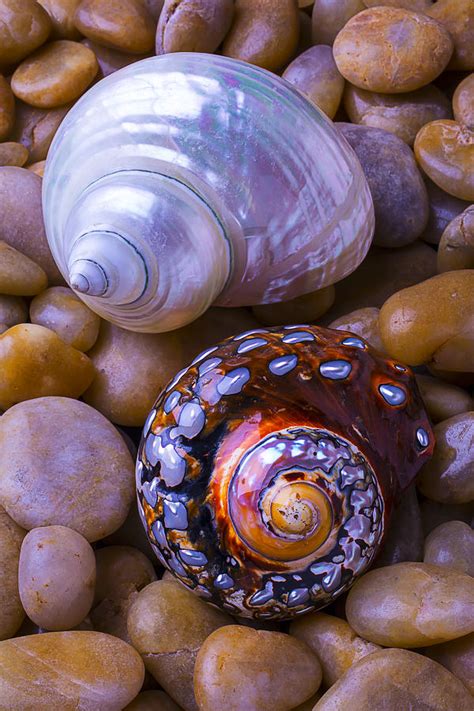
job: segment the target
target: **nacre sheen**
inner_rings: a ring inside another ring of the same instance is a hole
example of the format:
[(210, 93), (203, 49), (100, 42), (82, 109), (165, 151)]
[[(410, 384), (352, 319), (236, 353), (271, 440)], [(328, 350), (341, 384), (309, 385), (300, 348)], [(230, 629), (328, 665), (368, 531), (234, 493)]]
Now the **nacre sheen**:
[(373, 204), (362, 169), (352, 149), (321, 112), (285, 80), (258, 67), (217, 55), (174, 53), (140, 61), (105, 78), (88, 91), (66, 116), (49, 151), (44, 180), (44, 212), (47, 236), (54, 257), (64, 277), (94, 311), (123, 327), (139, 331), (167, 331), (196, 319), (212, 302), (226, 307), (283, 301), (337, 282), (357, 267), (369, 249), (374, 227)]
[[(187, 587), (234, 614), (247, 617), (283, 619), (328, 605), (371, 565), (382, 543), (395, 502), (433, 451), (434, 437), (411, 371), (392, 360), (385, 360), (363, 340), (347, 332), (302, 325), (289, 329), (261, 329), (230, 338), (202, 354), (176, 376), (159, 397), (143, 431), (136, 471), (139, 511), (156, 555)], [(403, 400), (386, 398), (387, 392), (404, 393)]]

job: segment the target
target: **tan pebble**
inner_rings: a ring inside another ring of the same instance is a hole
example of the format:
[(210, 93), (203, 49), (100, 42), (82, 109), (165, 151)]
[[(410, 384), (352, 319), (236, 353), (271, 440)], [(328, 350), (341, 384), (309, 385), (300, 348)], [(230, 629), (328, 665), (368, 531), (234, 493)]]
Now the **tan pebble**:
[(94, 54), (91, 50), (80, 43), (67, 40), (58, 40), (45, 46), (23, 61), (13, 74), (11, 85), (13, 93), (23, 101), (38, 108), (49, 109), (64, 105), (79, 98), (87, 89), (98, 72), (98, 64)]
[(389, 297), (400, 290), (418, 283), (436, 274), (436, 252), (425, 244), (416, 241), (412, 244), (396, 249), (390, 249), (373, 247), (361, 265), (350, 275), (336, 285), (336, 299), (334, 305), (325, 317), (330, 321), (355, 310), (368, 307), (375, 307), (380, 308)]
[(372, 570), (357, 580), (349, 593), (346, 603), (346, 613), (349, 624), (363, 638), (380, 645), (406, 648), (428, 646), (457, 638), (474, 631), (474, 578), (447, 568), (418, 562), (403, 562)]
[(448, 32), (442, 25), (423, 14), (395, 7), (374, 7), (357, 14), (344, 26), (334, 42), (334, 57), (339, 70), (346, 79), (353, 84), (369, 91), (388, 93), (399, 93), (413, 91), (431, 82), (444, 70), (450, 59), (453, 51), (453, 42)]
[(270, 304), (257, 305), (252, 308), (253, 313), (259, 323), (266, 325), (282, 325), (294, 323), (302, 323), (314, 321), (324, 314), (333, 304), (335, 296), (335, 290), (333, 284), (322, 289), (305, 294), (289, 301)]
[(357, 711), (373, 711), (379, 709), (395, 710), (400, 709), (430, 709), (430, 711), (472, 711), (472, 698), (463, 684), (454, 676), (440, 665), (419, 654), (401, 649), (386, 649), (365, 657), (350, 669), (321, 699), (314, 707), (314, 711), (342, 711), (348, 709), (357, 709)]
[(45, 160), (34, 163), (33, 163), (27, 166), (27, 169), (33, 172), (43, 178), (46, 165), (46, 161), (43, 161)]
[(123, 711), (180, 711), (180, 708), (164, 691), (151, 690), (141, 692)]
[(463, 682), (474, 697), (474, 633), (459, 639), (439, 645), (436, 645), (425, 650), (425, 654), (435, 661), (442, 665)]
[(463, 125), (451, 120), (438, 120), (425, 125), (418, 133), (415, 140), (414, 149), (417, 160), (424, 172), (442, 189), (460, 199), (468, 201), (474, 201), (474, 132)]
[(427, 13), (433, 18), (442, 23), (452, 37), (454, 44), (454, 52), (449, 65), (449, 69), (474, 71), (474, 9), (472, 4), (472, 0), (438, 0)]
[(419, 12), (425, 12), (431, 8), (435, 0), (362, 0), (367, 8), (378, 6), (384, 6), (397, 7)]
[(37, 108), (18, 101), (17, 106), (15, 127), (12, 138), (25, 146), (29, 152), (29, 160), (33, 162), (45, 161), (51, 143), (57, 130), (70, 108), (70, 105), (49, 110)]
[(420, 512), (415, 485), (412, 485), (404, 491), (401, 499), (392, 514), (389, 528), (373, 567), (381, 567), (407, 561), (423, 561), (423, 531)]
[(450, 103), (444, 94), (433, 84), (405, 94), (386, 94), (370, 92), (347, 83), (344, 95), (344, 107), (351, 121), (357, 124), (385, 130), (395, 134), (410, 146), (414, 143), (417, 133), (426, 123), (439, 119), (452, 118)]
[(126, 546), (109, 546), (96, 551), (97, 575), (94, 603), (90, 616), (94, 629), (111, 634), (124, 640), (130, 642), (127, 630), (127, 618), (129, 610), (141, 589), (157, 579), (152, 563), (142, 552), (135, 548)]
[(81, 36), (74, 23), (74, 14), (80, 0), (38, 0), (39, 4), (47, 11), (52, 23), (52, 37), (56, 39), (78, 40)]
[(21, 143), (11, 142), (0, 143), (0, 166), (15, 166), (22, 167), (28, 160), (29, 156), (28, 151)]
[(318, 0), (314, 3), (312, 15), (312, 35), (314, 44), (325, 44), (332, 45), (336, 37), (339, 32), (353, 16), (365, 9), (364, 0)]
[(81, 301), (71, 289), (64, 287), (53, 287), (43, 292), (33, 299), (30, 305), (30, 312), (31, 322), (51, 329), (66, 343), (81, 351), (87, 352), (95, 343), (99, 334), (100, 318)]
[(51, 30), (51, 23), (48, 13), (34, 0), (0, 0), (0, 65), (7, 65), (17, 63), (43, 44), (47, 39)]
[(341, 100), (345, 83), (335, 64), (331, 47), (327, 45), (315, 45), (297, 57), (286, 69), (282, 76), (296, 87), (331, 119), (335, 116)]
[(170, 696), (186, 711), (197, 711), (198, 707), (194, 698), (193, 675), (196, 656), (201, 646), (213, 631), (222, 626), (232, 624), (232, 618), (222, 611), (210, 606), (175, 580), (160, 580), (150, 584), (141, 591), (133, 603), (128, 616), (128, 631), (133, 645), (142, 656), (147, 669)]
[(2, 372), (2, 378), (0, 382), (0, 407), (6, 409), (25, 400), (53, 395), (77, 398), (86, 390), (93, 380), (95, 373), (93, 364), (86, 355), (66, 344), (51, 330), (35, 324), (20, 324), (12, 327), (0, 336), (0, 365)]
[(420, 505), (420, 510), (424, 534), (426, 536), (435, 528), (443, 523), (455, 520), (459, 520), (469, 524), (474, 520), (474, 502), (462, 504), (449, 504), (439, 503), (425, 498)]
[(86, 38), (81, 43), (90, 48), (94, 53), (98, 62), (101, 77), (105, 77), (126, 66), (151, 56), (151, 53), (140, 55), (121, 52), (98, 44)]
[(467, 391), (452, 384), (447, 383), (437, 378), (428, 375), (416, 374), (416, 380), (426, 409), (429, 415), (434, 422), (439, 422), (454, 416), (474, 409), (474, 400)]
[(231, 27), (234, 11), (234, 5), (233, 0), (166, 0), (160, 15), (156, 35), (156, 55), (172, 52), (204, 52), (211, 53), (215, 51), (221, 43)]
[(452, 101), (454, 117), (457, 122), (468, 127), (472, 130), (474, 130), (474, 73), (472, 73), (459, 83), (454, 93)]
[(442, 566), (474, 576), (474, 530), (464, 522), (458, 521), (450, 521), (439, 526), (430, 533), (425, 541), (424, 562)]
[(380, 649), (380, 647), (357, 636), (346, 620), (320, 612), (302, 616), (291, 623), (290, 634), (305, 642), (317, 656), (322, 666), (323, 682), (326, 687), (332, 686), (349, 668), (363, 657)]
[[(286, 711), (303, 702), (314, 694), (320, 686), (322, 675), (321, 667), (316, 656), (305, 643), (291, 636), (278, 632), (267, 632), (237, 625), (230, 625), (216, 630), (206, 639), (197, 656), (194, 674), (194, 684), (196, 699), (200, 711), (212, 711), (217, 708), (229, 711), (246, 711), (250, 709), (259, 709), (267, 711)], [(239, 694), (234, 693), (238, 687)]]
[(145, 54), (154, 48), (156, 23), (142, 0), (81, 0), (75, 13), (75, 24), (82, 34), (92, 41), (120, 51), (135, 54)]
[(437, 245), (439, 242), (444, 231), (448, 225), (455, 217), (463, 212), (468, 207), (470, 203), (459, 199), (449, 194), (443, 190), (427, 177), (425, 177), (425, 184), (427, 188), (430, 206), (430, 212), (427, 226), (421, 237), (422, 241)]
[(297, 47), (299, 27), (298, 6), (293, 0), (279, 0), (278, 4), (270, 0), (236, 0), (234, 19), (231, 29), (224, 41), (222, 49), (222, 53), (226, 56), (248, 62), (272, 71), (279, 69), (289, 61)]
[(47, 277), (43, 269), (34, 262), (28, 257), (9, 245), (5, 242), (0, 242), (0, 293), (4, 294), (20, 296), (30, 296), (39, 293), (47, 288)]
[(15, 100), (9, 84), (4, 77), (0, 73), (0, 141), (5, 140), (11, 132), (15, 123)]
[(8, 639), (14, 635), (22, 624), (25, 614), (20, 600), (18, 584), (18, 570), (21, 545), (26, 532), (15, 523), (0, 506), (0, 640)]
[[(385, 349), (392, 357), (412, 365), (419, 365), (431, 361), (437, 367), (458, 370), (456, 358), (463, 362), (466, 370), (474, 370), (474, 360), (471, 360), (469, 348), (469, 325), (474, 309), (474, 270), (459, 270), (438, 275), (416, 285), (398, 292), (390, 297), (382, 307), (379, 319), (380, 330)], [(446, 363), (446, 353), (450, 356), (451, 363)], [(455, 367), (446, 368), (447, 364)]]
[(474, 205), (472, 205), (450, 222), (443, 233), (439, 244), (438, 255), (438, 272), (451, 271), (461, 269), (474, 269)]
[(20, 553), (19, 570), (19, 588), (21, 600), (28, 617), (40, 627), (46, 630), (68, 630), (80, 624), (88, 614), (93, 601), (96, 570), (94, 552), (85, 538), (75, 531), (64, 526), (47, 526), (31, 530), (24, 539)]
[(374, 204), (375, 216), (375, 225), (374, 244), (389, 248), (404, 246), (412, 242), (422, 234), (427, 224), (429, 213), (429, 205), (427, 191), (411, 150), (398, 136), (381, 129), (347, 123), (336, 123), (337, 127), (356, 153), (368, 182)]
[(45, 397), (21, 403), (8, 410), (0, 419), (0, 501), (12, 518), (28, 530), (39, 526), (62, 525), (74, 529), (90, 542), (101, 539), (115, 531), (124, 521), (134, 497), (134, 463), (122, 438), (111, 423), (83, 402), (61, 397)]
[(18, 709), (40, 711), (51, 711), (55, 709), (63, 711), (116, 711), (123, 708), (139, 693), (144, 677), (143, 661), (131, 646), (112, 636), (92, 631), (70, 631), (31, 635), (0, 643), (0, 685), (1, 699), (5, 709)]
[(329, 324), (328, 327), (333, 329), (347, 331), (356, 334), (364, 339), (374, 348), (383, 352), (383, 346), (380, 335), (378, 322), (379, 314), (379, 309), (374, 307), (368, 307), (359, 309), (340, 317)]
[[(44, 229), (41, 198), (42, 184), (41, 178), (25, 168), (11, 167), (0, 167), (0, 240), (5, 242), (27, 256), (39, 265), (47, 274), (49, 283), (53, 285), (64, 282), (50, 252)], [(20, 194), (22, 199), (18, 200)]]
[(434, 426), (434, 430), (436, 442), (433, 458), (423, 466), (417, 484), (421, 492), (430, 499), (438, 502), (451, 504), (466, 503), (474, 500), (474, 410), (456, 415)]
[(23, 298), (16, 296), (0, 295), (0, 323), (5, 324), (8, 328), (15, 325), (26, 322), (28, 319), (28, 307), (26, 302)]

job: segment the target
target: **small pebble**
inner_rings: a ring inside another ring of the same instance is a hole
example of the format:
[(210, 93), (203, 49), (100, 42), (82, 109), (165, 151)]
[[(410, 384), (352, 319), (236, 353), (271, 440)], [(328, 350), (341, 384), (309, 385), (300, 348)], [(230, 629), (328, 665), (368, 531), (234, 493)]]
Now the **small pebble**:
[(278, 632), (267, 632), (237, 625), (231, 625), (219, 628), (206, 639), (197, 656), (194, 677), (194, 684), (196, 699), (200, 711), (213, 711), (220, 708), (229, 711), (247, 711), (252, 708), (264, 711), (286, 711), (303, 702), (314, 694), (320, 686), (322, 675), (321, 667), (317, 657), (305, 643), (291, 636)]
[(426, 15), (395, 7), (374, 7), (357, 14), (344, 26), (334, 42), (334, 57), (339, 70), (348, 81), (361, 88), (382, 93), (400, 93), (413, 91), (430, 83), (444, 70), (450, 59), (453, 51), (453, 41), (444, 26)]
[(0, 294), (0, 323), (4, 324), (9, 327), (25, 322), (28, 317), (28, 307), (26, 302), (22, 297), (4, 295)]
[(422, 493), (430, 499), (443, 503), (452, 504), (467, 503), (474, 500), (474, 411), (469, 411), (455, 416), (437, 424), (434, 428), (436, 442), (434, 454), (431, 460), (424, 465), (417, 481), (418, 487)]
[(447, 226), (454, 218), (465, 210), (469, 205), (468, 201), (461, 200), (447, 193), (425, 176), (424, 178), (428, 193), (430, 209), (428, 223), (424, 232), (421, 236), (421, 240), (438, 246), (442, 235)]
[(4, 141), (9, 135), (14, 127), (15, 119), (15, 100), (9, 84), (4, 77), (0, 73), (0, 141)]
[(68, 630), (80, 624), (88, 614), (93, 601), (96, 570), (94, 551), (84, 537), (75, 531), (64, 526), (47, 526), (31, 530), (26, 536), (21, 547), (19, 566), (19, 591), (22, 604), (29, 618), (44, 630)]
[(122, 438), (113, 425), (92, 408), (82, 402), (62, 397), (45, 397), (21, 403), (10, 408), (0, 419), (0, 504), (17, 523), (28, 530), (42, 526), (61, 525), (74, 529), (90, 542), (101, 539), (115, 531), (124, 521), (134, 497), (134, 463)]
[(413, 648), (433, 645), (463, 636), (474, 631), (474, 579), (469, 576), (444, 567), (416, 562), (405, 562), (371, 570), (355, 582), (348, 595), (346, 603), (346, 613), (349, 624), (364, 639), (384, 646)]
[(80, 0), (38, 0), (39, 4), (47, 11), (52, 23), (52, 32), (51, 36), (55, 39), (77, 40), (80, 39), (80, 34), (75, 25), (74, 20), (74, 14)]
[(12, 136), (14, 140), (24, 145), (28, 152), (30, 162), (37, 162), (45, 160), (50, 146), (56, 132), (71, 106), (68, 105), (53, 109), (44, 109), (38, 108), (17, 100), (16, 117), (15, 127)]
[(434, 5), (430, 8), (428, 14), (442, 24), (449, 33), (454, 43), (454, 51), (448, 67), (450, 69), (474, 71), (474, 10), (472, 4), (472, 0), (437, 0)]
[(32, 323), (46, 327), (55, 332), (64, 342), (81, 351), (86, 352), (95, 344), (99, 333), (100, 323), (100, 318), (81, 301), (71, 289), (64, 287), (54, 287), (44, 291), (32, 300), (30, 307), (30, 315)]
[(457, 87), (454, 93), (452, 101), (454, 117), (457, 122), (468, 127), (472, 130), (474, 130), (474, 72), (465, 78)]
[(47, 277), (43, 269), (32, 260), (5, 242), (0, 242), (0, 293), (9, 295), (20, 296), (30, 296), (39, 293), (47, 288)]
[(33, 106), (45, 109), (52, 109), (66, 104), (77, 99), (85, 92), (98, 72), (98, 64), (94, 54), (91, 50), (80, 43), (67, 40), (58, 40), (45, 46), (23, 61), (13, 74), (12, 81), (12, 90), (16, 97)]
[(316, 45), (308, 49), (291, 62), (283, 74), (283, 78), (295, 86), (314, 104), (330, 118), (334, 118), (340, 104), (344, 88), (345, 81), (339, 72), (334, 61), (331, 47), (327, 45)]
[(378, 322), (379, 316), (379, 309), (374, 307), (368, 307), (359, 309), (340, 317), (329, 324), (328, 327), (334, 329), (348, 331), (361, 337), (375, 349), (383, 352), (383, 345), (381, 340)]
[(123, 711), (181, 711), (180, 707), (163, 691), (151, 690), (141, 692)]
[(459, 269), (474, 269), (474, 205), (472, 205), (450, 222), (444, 231), (440, 240), (437, 259), (438, 259), (438, 271), (441, 272), (451, 271)]
[(28, 151), (21, 143), (11, 142), (0, 143), (0, 166), (15, 166), (22, 167), (28, 160), (29, 156)]
[(141, 55), (126, 53), (100, 45), (86, 38), (82, 40), (82, 44), (91, 49), (95, 54), (99, 67), (99, 73), (101, 77), (106, 77), (118, 70), (133, 63), (149, 57), (151, 53), (146, 53)]
[(81, 0), (75, 12), (74, 21), (77, 28), (85, 37), (101, 45), (132, 54), (143, 54), (153, 50), (155, 39), (156, 22), (144, 3), (140, 0)]
[(47, 40), (52, 28), (52, 24), (48, 14), (35, 0), (0, 0), (0, 65), (10, 65), (18, 62), (42, 45)]
[(312, 30), (313, 44), (325, 44), (332, 45), (338, 33), (346, 24), (349, 19), (366, 8), (365, 7), (363, 0), (318, 0), (313, 4), (312, 21)]
[(474, 530), (468, 525), (461, 521), (450, 521), (439, 526), (432, 531), (425, 540), (424, 562), (446, 567), (469, 575), (474, 576)]
[(474, 400), (466, 390), (431, 376), (420, 374), (416, 374), (416, 381), (427, 411), (431, 419), (436, 423), (445, 420), (454, 416), (474, 409)]
[(156, 35), (156, 55), (172, 52), (200, 52), (211, 53), (215, 51), (221, 43), (230, 29), (234, 14), (234, 5), (233, 0), (165, 0), (164, 6), (160, 15)]
[(12, 520), (0, 506), (0, 640), (4, 640), (13, 636), (19, 629), (25, 616), (24, 610), (20, 598), (18, 584), (18, 573), (20, 550), (26, 532)]
[(463, 682), (463, 683), (474, 697), (474, 633), (440, 645), (436, 645), (425, 650), (425, 654), (435, 661), (442, 665)]

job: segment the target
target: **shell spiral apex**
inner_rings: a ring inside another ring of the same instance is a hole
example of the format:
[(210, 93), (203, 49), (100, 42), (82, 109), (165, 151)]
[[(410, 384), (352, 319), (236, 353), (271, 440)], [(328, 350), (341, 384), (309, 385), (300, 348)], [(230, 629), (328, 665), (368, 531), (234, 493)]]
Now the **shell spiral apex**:
[(95, 312), (127, 329), (154, 332), (173, 330), (195, 319), (213, 303), (227, 307), (283, 301), (336, 282), (355, 269), (368, 251), (375, 226), (370, 192), (356, 156), (329, 120), (289, 83), (265, 70), (218, 55), (176, 53), (147, 59), (126, 67), (96, 84), (68, 113), (49, 150), (43, 193), (46, 230), (52, 253), (66, 280)]
[(413, 480), (420, 467), (433, 453), (434, 437), (411, 371), (403, 365), (383, 358), (359, 337), (347, 332), (302, 325), (252, 331), (229, 339), (204, 352), (174, 378), (158, 399), (145, 424), (136, 467), (139, 512), (156, 555), (162, 563), (193, 591), (236, 615), (265, 619), (284, 619), (325, 606), (350, 587), (353, 581), (370, 566), (381, 546), (396, 498)]

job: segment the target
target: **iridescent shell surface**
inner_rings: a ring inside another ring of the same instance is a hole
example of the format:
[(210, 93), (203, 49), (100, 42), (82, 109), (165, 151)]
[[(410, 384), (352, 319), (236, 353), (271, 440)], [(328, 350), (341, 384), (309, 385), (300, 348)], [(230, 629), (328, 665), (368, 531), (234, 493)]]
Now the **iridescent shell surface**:
[[(95, 85), (68, 113), (50, 148), (44, 182), (44, 214), (48, 239), (54, 258), (68, 281), (78, 261), (106, 272), (103, 293), (82, 296), (94, 311), (128, 329), (157, 331), (175, 328), (196, 317), (212, 303), (234, 306), (274, 302), (292, 298), (340, 280), (359, 265), (370, 247), (374, 225), (373, 204), (365, 177), (353, 150), (328, 119), (289, 83), (265, 70), (221, 56), (191, 53), (174, 53), (140, 61), (117, 72)], [(76, 280), (77, 289), (87, 280)]]
[(302, 325), (252, 331), (227, 340), (201, 354), (189, 367), (180, 372), (161, 394), (144, 427), (136, 471), (139, 510), (153, 548), (161, 562), (196, 593), (235, 614), (246, 617), (284, 619), (327, 605), (373, 562), (383, 540), (395, 501), (433, 451), (434, 437), (410, 368), (383, 358), (363, 340), (347, 332)]

